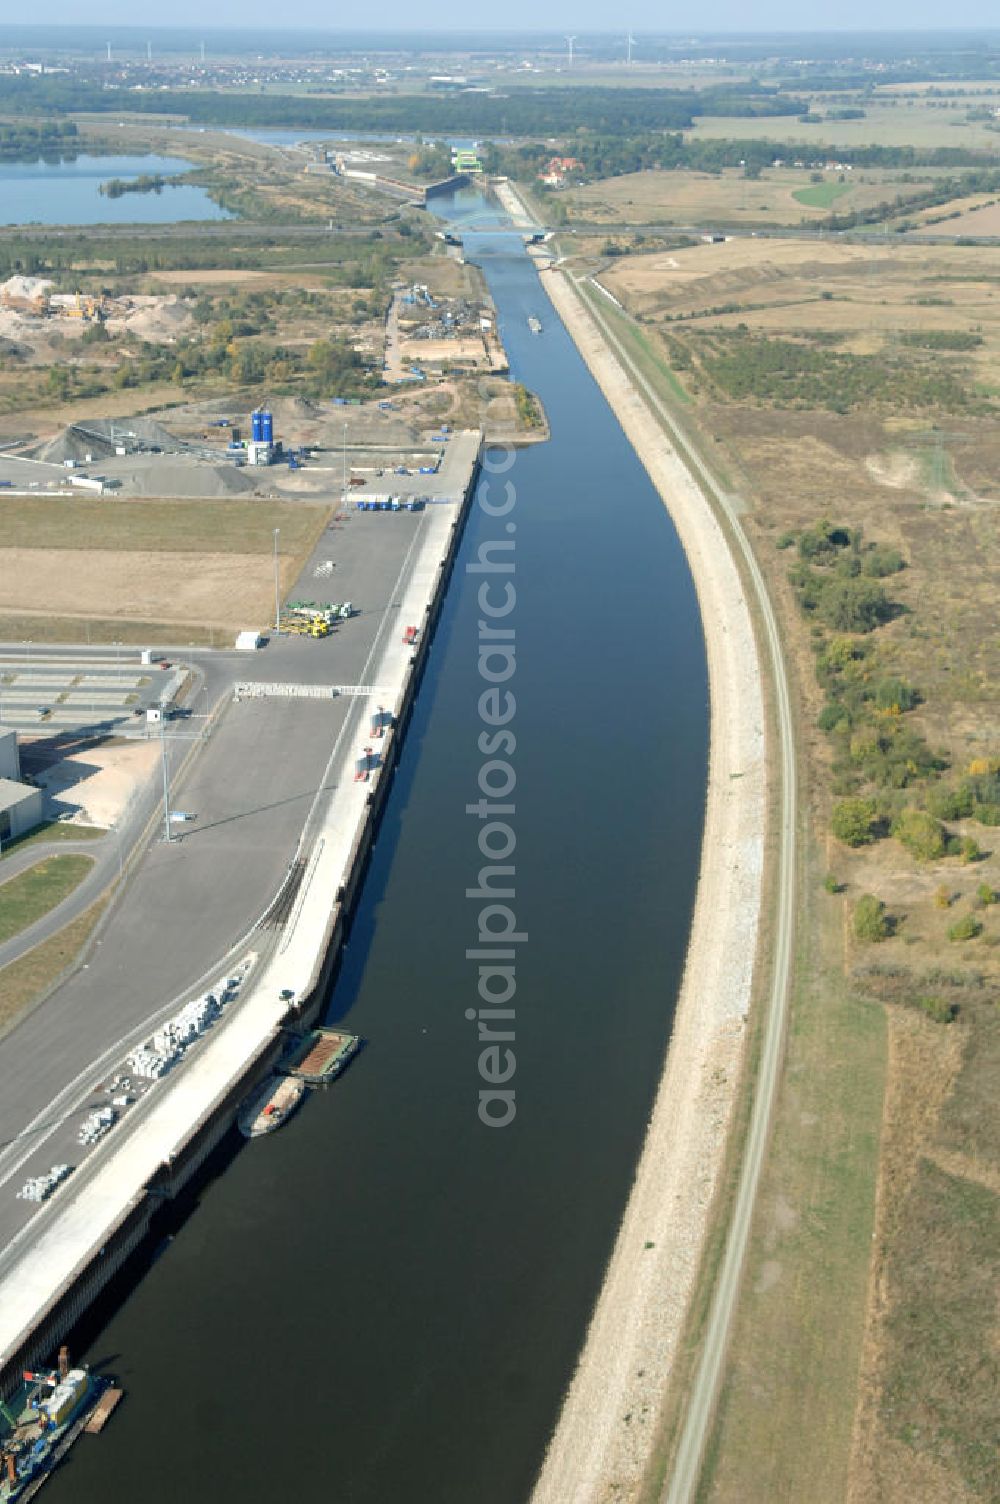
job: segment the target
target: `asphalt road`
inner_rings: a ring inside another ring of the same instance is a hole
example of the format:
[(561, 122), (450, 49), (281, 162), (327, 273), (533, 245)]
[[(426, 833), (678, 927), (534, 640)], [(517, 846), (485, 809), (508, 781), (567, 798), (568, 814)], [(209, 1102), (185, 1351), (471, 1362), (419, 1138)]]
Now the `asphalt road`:
[[(300, 837), (326, 773), (332, 747), (348, 721), (355, 722), (360, 701), (343, 696), (329, 699), (247, 699), (229, 705), (175, 789), (172, 805), (197, 815), (170, 844), (155, 838), (139, 862), (84, 965), (13, 1030), (0, 1046), (5, 1091), (0, 1096), (0, 1239), (4, 1244), (23, 1227), (36, 1209), (15, 1199), (23, 1180), (62, 1160), (79, 1165), (83, 1157), (75, 1132), (96, 1086), (133, 1044), (146, 1037), (154, 1020), (174, 1012), (186, 996), (204, 990), (224, 971), (232, 948), (245, 953), (248, 933), (272, 903), (298, 853)], [(326, 601), (350, 598), (360, 612), (327, 639), (280, 638), (259, 653), (188, 653), (205, 676), (204, 700), (230, 700), (236, 679), (327, 684), (361, 683), (377, 648), (399, 624), (394, 585), (427, 513), (357, 514), (323, 536), (293, 594)], [(332, 558), (335, 566), (330, 577), (316, 577), (315, 567)], [(267, 943), (268, 930), (252, 941), (255, 951)]]
[(797, 778), (793, 720), (782, 644), (766, 583), (732, 502), (687, 440), (683, 430), (638, 369), (592, 300), (587, 305), (635, 386), (679, 447), (680, 455), (719, 508), (746, 567), (768, 645), (775, 698), (781, 802), (771, 981), (767, 1002), (762, 1051), (748, 1132), (744, 1141), (742, 1165), (725, 1246), (690, 1392), (673, 1469), (662, 1494), (663, 1504), (689, 1504), (695, 1498), (722, 1377), (780, 1075), (790, 995), (795, 907), (796, 867)]
[[(130, 861), (132, 852), (148, 833), (150, 823), (162, 801), (162, 781), (159, 773), (141, 788), (123, 813), (120, 825), (101, 837), (79, 842), (66, 841), (40, 842), (8, 856), (0, 867), (0, 882), (50, 855), (79, 851), (94, 858), (94, 866), (70, 896), (55, 909), (0, 946), (0, 968), (7, 965), (56, 933), (86, 910)], [(175, 778), (192, 752), (199, 726), (205, 725), (205, 716), (170, 723), (171, 734), (167, 744), (167, 762), (171, 781)], [(192, 699), (204, 699), (205, 675), (199, 672)]]

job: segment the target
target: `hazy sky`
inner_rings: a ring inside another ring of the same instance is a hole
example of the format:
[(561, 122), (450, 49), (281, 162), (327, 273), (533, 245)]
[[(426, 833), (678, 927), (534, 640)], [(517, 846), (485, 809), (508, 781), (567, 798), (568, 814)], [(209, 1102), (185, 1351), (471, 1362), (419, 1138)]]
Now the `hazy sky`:
[(78, 0), (37, 0), (17, 17), (24, 23), (235, 26), (276, 26), (342, 29), (399, 28), (404, 29), (532, 27), (548, 30), (565, 27), (608, 31), (630, 25), (633, 29), (672, 33), (695, 25), (699, 31), (799, 30), (994, 27), (998, 24), (997, 6), (984, 0), (953, 0), (947, 7), (935, 0), (841, 0), (838, 5), (802, 4), (800, 0), (760, 0), (748, 7), (744, 0), (703, 0), (696, 6), (665, 6), (661, 0), (623, 0), (610, 6), (602, 0), (550, 0), (541, 10), (536, 0), (509, 0), (501, 7), (470, 7), (466, 0), (380, 0), (378, 7), (334, 6), (323, 0), (215, 0), (210, 6), (199, 0), (172, 0), (161, 7), (139, 6), (132, 0), (97, 0), (83, 7)]

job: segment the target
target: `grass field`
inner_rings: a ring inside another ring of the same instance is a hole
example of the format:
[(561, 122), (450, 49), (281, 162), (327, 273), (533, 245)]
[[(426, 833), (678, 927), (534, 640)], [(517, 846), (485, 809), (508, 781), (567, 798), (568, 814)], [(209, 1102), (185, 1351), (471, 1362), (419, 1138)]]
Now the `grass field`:
[(84, 498), (13, 497), (0, 501), (3, 547), (76, 550), (232, 554), (272, 553), (274, 527), (281, 528), (281, 549), (295, 555), (309, 548), (329, 509), (322, 504), (273, 502), (258, 499), (166, 500)]
[(168, 501), (81, 499), (65, 500), (17, 497), (0, 503), (3, 521), (0, 563), (6, 582), (0, 628), (8, 637), (36, 640), (134, 641), (156, 636), (169, 642), (202, 640), (201, 634), (264, 625), (273, 615), (273, 529), (280, 528), (281, 587), (290, 588), (331, 513), (329, 505), (239, 500)]
[(50, 843), (61, 843), (67, 841), (84, 841), (104, 836), (106, 831), (97, 827), (73, 824), (62, 821), (49, 821), (22, 837), (6, 842), (0, 852), (0, 861), (33, 846)]
[(792, 194), (795, 200), (808, 208), (828, 209), (846, 194), (852, 193), (852, 184), (828, 181), (797, 190)]
[(67, 925), (50, 939), (35, 947), (24, 956), (0, 970), (0, 1037), (9, 1030), (26, 1009), (49, 990), (76, 960), (105, 909), (106, 899), (100, 899), (78, 918)]
[(936, 109), (928, 102), (905, 100), (894, 106), (881, 103), (866, 105), (866, 118), (862, 120), (840, 120), (822, 119), (816, 123), (804, 123), (796, 116), (746, 118), (714, 116), (697, 116), (693, 136), (697, 139), (756, 139), (808, 146), (852, 147), (870, 145), (934, 147), (940, 146), (963, 147), (997, 152), (999, 138), (980, 121), (966, 121), (964, 110)]
[(92, 857), (76, 854), (50, 856), (0, 885), (0, 944), (13, 938), (52, 910), (74, 891), (93, 865)]
[(1000, 237), (1000, 204), (994, 201), (979, 205), (973, 204), (966, 208), (954, 218), (949, 218), (946, 223), (930, 223), (935, 217), (930, 211), (923, 217), (928, 229), (939, 233), (943, 230), (956, 236)]
[(957, 357), (928, 345), (927, 367), (939, 372), (962, 368), (970, 393), (1000, 388), (1000, 247), (923, 246), (895, 241), (869, 244), (741, 238), (721, 244), (707, 244), (621, 259), (602, 273), (601, 280), (644, 324), (687, 343), (696, 362), (700, 343), (717, 331), (738, 329), (793, 340), (826, 341), (824, 348), (860, 356), (881, 355), (892, 361), (918, 361), (917, 346), (905, 342), (956, 333), (982, 342)]
[[(703, 1500), (788, 1499), (854, 1504), (1000, 1498), (990, 1415), (997, 1380), (990, 1293), (999, 1279), (1000, 1150), (993, 1086), (1000, 1068), (1000, 909), (978, 895), (1000, 891), (1000, 851), (994, 828), (960, 817), (948, 821), (949, 836), (977, 840), (981, 854), (964, 865), (955, 855), (919, 862), (891, 837), (850, 850), (827, 834), (842, 764), (819, 720), (825, 698), (816, 675), (817, 639), (788, 582), (795, 555), (776, 544), (828, 518), (898, 551), (906, 567), (885, 584), (899, 610), (863, 644), (876, 654), (867, 674), (896, 674), (920, 691), (907, 723), (948, 765), (940, 782), (950, 787), (981, 760), (1000, 757), (1000, 435), (991, 413), (907, 407), (893, 371), (950, 372), (971, 391), (998, 384), (1000, 252), (987, 248), (744, 241), (618, 259), (600, 277), (642, 319), (634, 337), (682, 383), (690, 399), (683, 419), (721, 448), (780, 617), (796, 688), (805, 792), (816, 849), (801, 897), (800, 955), (787, 1067)], [(853, 351), (882, 361), (885, 381), (873, 401), (839, 410), (835, 378), (812, 408), (794, 388), (765, 400), (763, 383), (737, 401), (709, 377), (706, 353), (732, 346), (741, 322), (753, 334), (822, 356)], [(867, 892), (884, 902), (893, 922), (887, 939), (866, 945), (852, 933), (855, 904)], [(916, 777), (910, 786), (879, 791), (887, 810), (920, 805), (934, 787)], [(978, 937), (955, 944), (948, 929), (967, 914), (982, 926)], [(918, 1002), (958, 1011), (953, 1023), (935, 1023)], [(844, 891), (824, 891), (824, 865)], [(857, 733), (850, 752), (864, 755), (865, 733)]]
[(649, 170), (607, 179), (564, 193), (560, 200), (567, 208), (570, 224), (576, 221), (619, 223), (689, 225), (796, 225), (823, 217), (836, 200), (838, 210), (865, 210), (900, 193), (915, 193), (933, 182), (933, 173), (915, 174), (911, 182), (901, 186), (895, 173), (871, 170), (853, 173), (842, 183), (834, 173), (822, 184), (812, 184), (810, 171), (787, 168), (764, 170), (758, 178), (747, 178), (739, 169), (728, 169), (717, 174), (682, 171)]
[(821, 889), (823, 862), (815, 847), (810, 854), (799, 921), (797, 971), (784, 1076), (747, 1264), (730, 1369), (710, 1450), (711, 1468), (701, 1499), (741, 1504), (750, 1499), (810, 1500), (810, 1504), (844, 1504), (857, 1376), (862, 1347), (886, 1061), (883, 1011), (852, 999), (843, 981), (841, 904)]

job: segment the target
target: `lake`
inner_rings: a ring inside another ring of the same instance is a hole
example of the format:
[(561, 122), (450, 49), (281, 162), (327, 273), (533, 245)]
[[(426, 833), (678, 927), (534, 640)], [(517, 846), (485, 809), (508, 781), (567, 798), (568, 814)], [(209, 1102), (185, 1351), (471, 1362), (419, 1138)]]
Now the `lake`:
[(161, 192), (129, 193), (113, 199), (99, 193), (100, 184), (114, 178), (133, 179), (145, 174), (165, 176), (192, 170), (190, 161), (151, 154), (95, 156), (82, 153), (73, 158), (56, 161), (0, 162), (0, 224), (62, 225), (175, 223), (190, 220), (219, 220), (233, 217), (212, 201), (205, 189), (194, 184), (164, 187)]

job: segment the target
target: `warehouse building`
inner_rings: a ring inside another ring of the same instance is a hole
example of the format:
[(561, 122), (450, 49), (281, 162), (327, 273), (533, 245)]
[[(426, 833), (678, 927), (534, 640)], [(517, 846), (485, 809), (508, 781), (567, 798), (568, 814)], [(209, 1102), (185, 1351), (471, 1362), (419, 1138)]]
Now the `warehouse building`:
[(0, 850), (10, 841), (26, 834), (43, 821), (43, 795), (41, 790), (28, 785), (5, 778), (0, 778)]
[(16, 731), (0, 732), (0, 850), (8, 842), (28, 833), (43, 820), (43, 794), (41, 790), (20, 781), (20, 763)]

